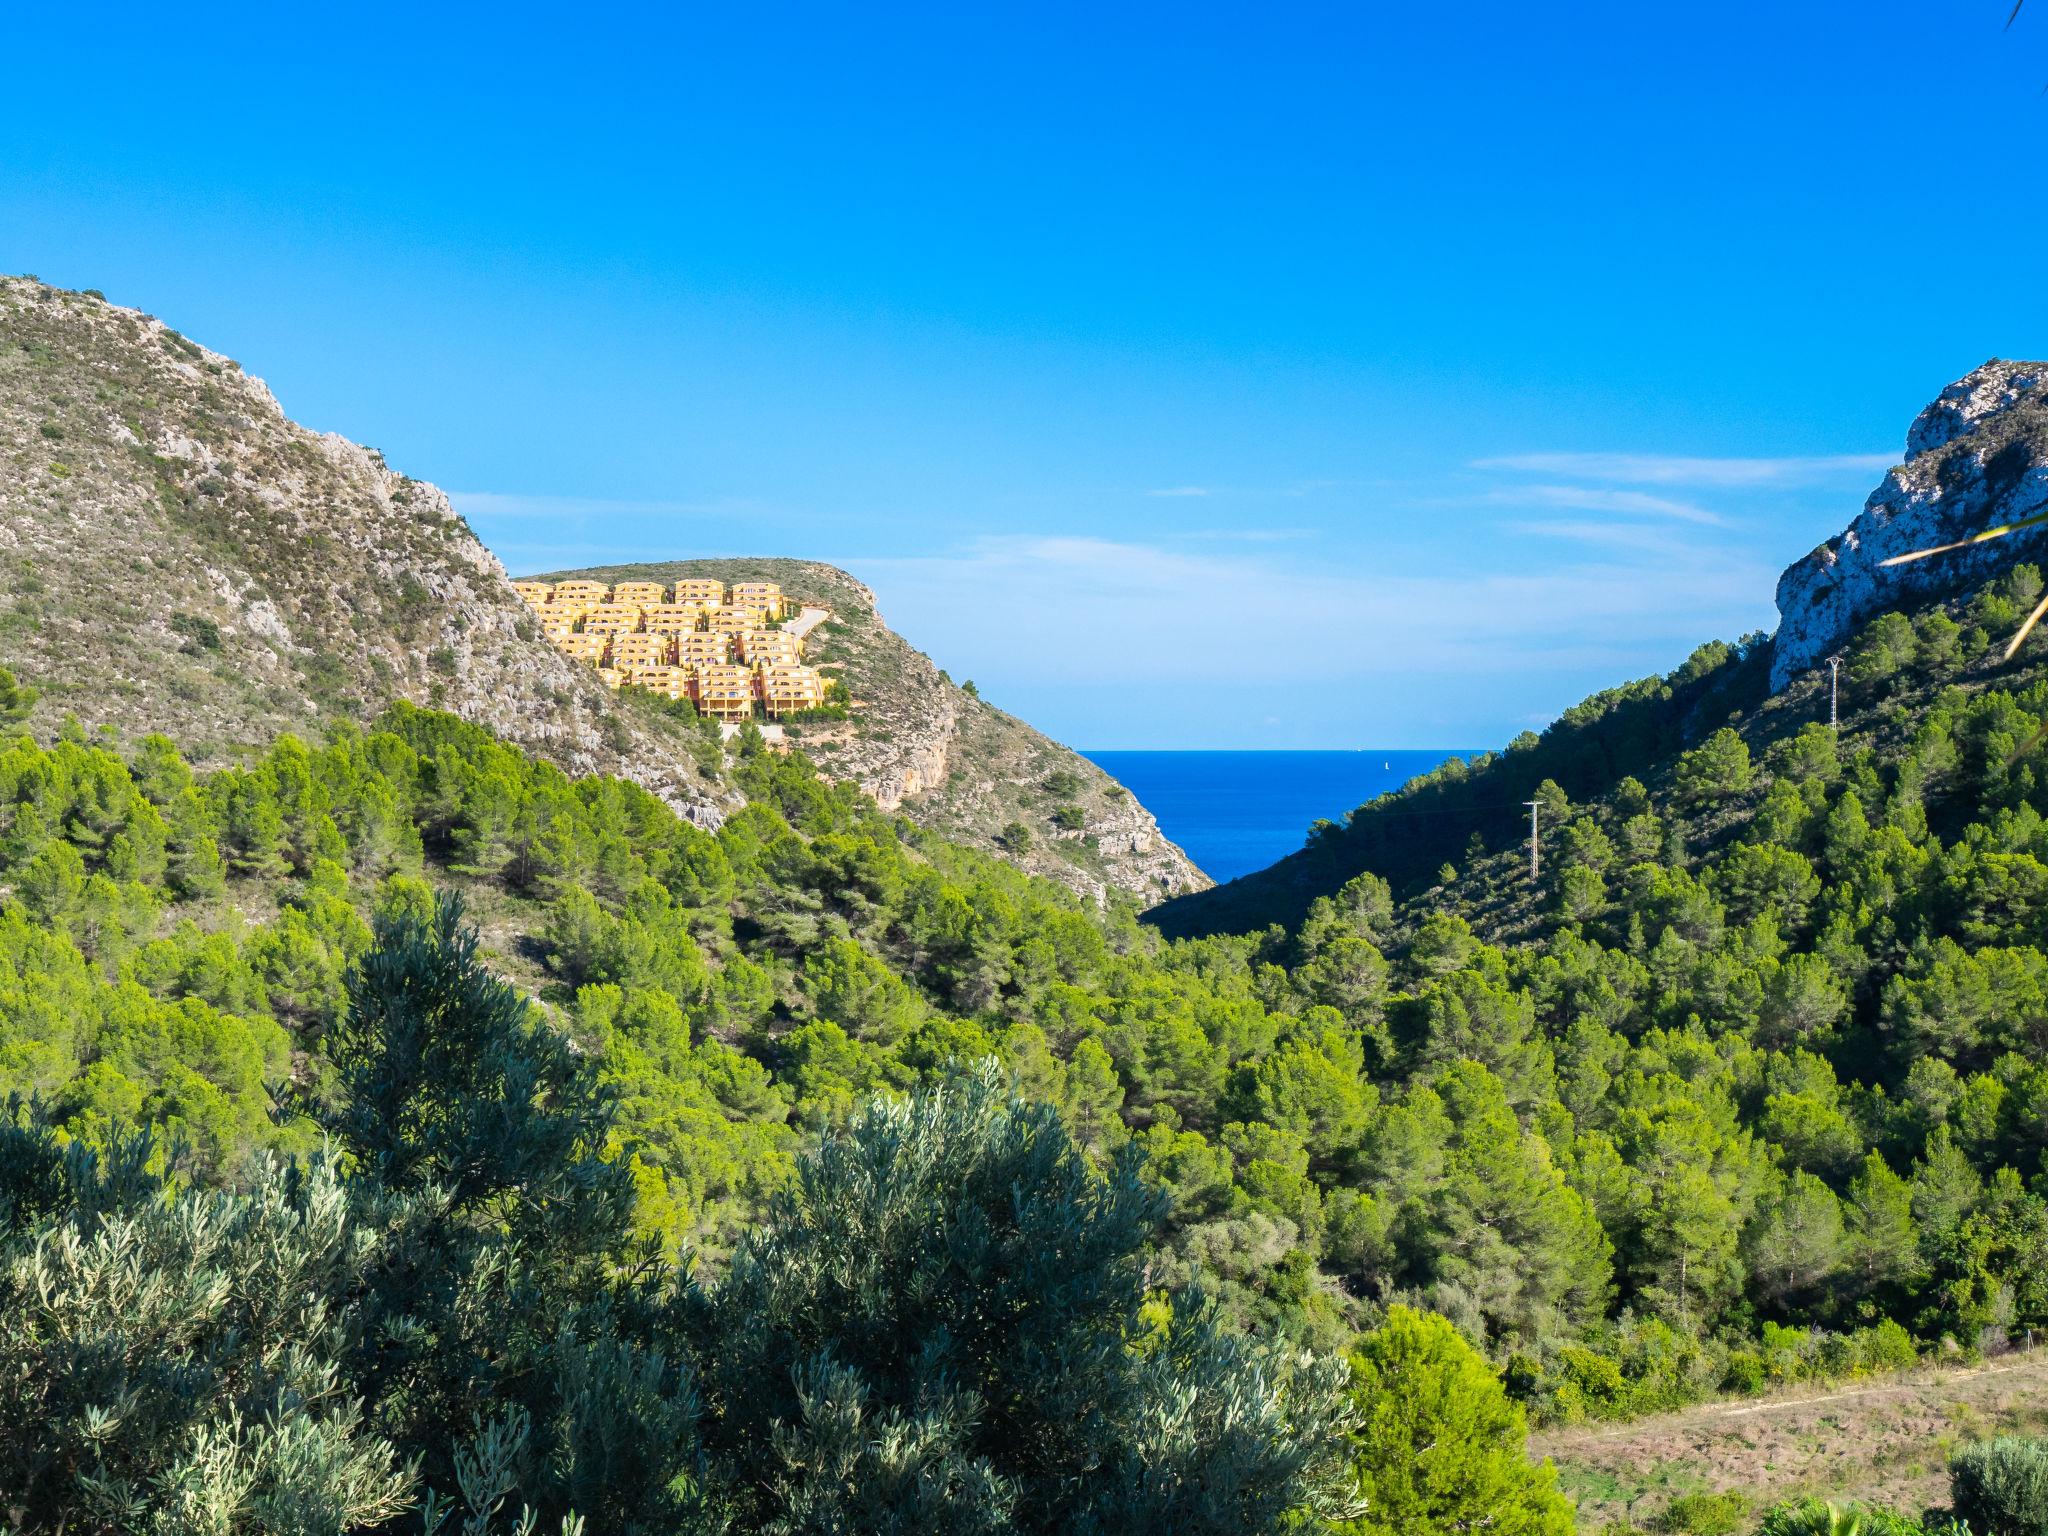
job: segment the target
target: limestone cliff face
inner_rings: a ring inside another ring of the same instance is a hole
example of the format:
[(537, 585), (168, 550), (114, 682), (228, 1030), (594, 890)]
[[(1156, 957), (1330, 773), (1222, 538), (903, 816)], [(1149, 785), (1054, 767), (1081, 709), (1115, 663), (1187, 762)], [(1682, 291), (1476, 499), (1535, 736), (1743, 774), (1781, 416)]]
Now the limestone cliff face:
[[(828, 776), (857, 783), (882, 806), (955, 840), (998, 853), (1020, 866), (1098, 898), (1119, 890), (1152, 902), (1205, 887), (1210, 883), (1131, 794), (1090, 761), (954, 683), (935, 662), (894, 632), (879, 613), (874, 593), (843, 570), (822, 563), (784, 559), (666, 561), (534, 574), (540, 579), (653, 580), (669, 583), (686, 578), (775, 581), (797, 601), (829, 609), (833, 617), (807, 639), (808, 658), (845, 680), (856, 702), (850, 719), (839, 724), (794, 726), (791, 738)], [(1025, 839), (1007, 835), (1022, 827)]]
[(1887, 610), (1973, 582), (2021, 557), (2037, 558), (2048, 545), (2048, 526), (1926, 560), (1886, 568), (1881, 562), (1898, 555), (1953, 542), (2048, 509), (2048, 363), (1993, 360), (1950, 386), (1918, 416), (1907, 435), (1905, 462), (1889, 472), (1848, 530), (1785, 570), (1776, 589), (1780, 623), (1773, 646), (1772, 685), (1777, 689), (1819, 664), (1861, 623)]

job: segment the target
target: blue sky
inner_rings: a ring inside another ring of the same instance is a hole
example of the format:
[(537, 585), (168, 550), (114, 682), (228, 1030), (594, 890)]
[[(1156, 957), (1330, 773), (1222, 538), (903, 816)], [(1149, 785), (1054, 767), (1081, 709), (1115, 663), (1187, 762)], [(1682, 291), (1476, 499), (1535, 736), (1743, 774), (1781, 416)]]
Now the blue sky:
[(2041, 267), (2048, 248), (2048, 8), (2003, 32), (2004, 2), (1336, 6), (352, 8), (97, 8), (89, 24), (54, 7), (11, 17), (0, 116), (0, 266), (139, 305), (246, 364), (300, 421), (377, 445), (397, 467), (444, 486), (515, 572), (587, 561), (764, 552), (835, 560), (870, 581), (892, 623), (993, 699), (1081, 747), (1495, 744), (1601, 685), (1674, 664), (1697, 640), (1771, 625), (1775, 572), (1852, 517), (1927, 398), (1986, 357), (2048, 354)]

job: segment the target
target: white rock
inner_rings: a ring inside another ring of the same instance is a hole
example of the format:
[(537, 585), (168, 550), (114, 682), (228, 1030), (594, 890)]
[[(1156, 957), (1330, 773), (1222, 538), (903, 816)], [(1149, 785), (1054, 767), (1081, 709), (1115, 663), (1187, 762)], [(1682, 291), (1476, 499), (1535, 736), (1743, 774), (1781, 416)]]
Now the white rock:
[(1823, 663), (1862, 623), (1886, 611), (1981, 581), (2020, 558), (2037, 557), (2048, 545), (2048, 527), (1907, 564), (1885, 567), (1887, 558), (1957, 541), (2048, 508), (2048, 364), (1993, 361), (1948, 387), (1915, 421), (1907, 436), (1908, 461), (1889, 472), (1849, 529), (1785, 570), (1776, 588), (1780, 622), (1773, 649), (1772, 687), (1781, 689), (1798, 675)]

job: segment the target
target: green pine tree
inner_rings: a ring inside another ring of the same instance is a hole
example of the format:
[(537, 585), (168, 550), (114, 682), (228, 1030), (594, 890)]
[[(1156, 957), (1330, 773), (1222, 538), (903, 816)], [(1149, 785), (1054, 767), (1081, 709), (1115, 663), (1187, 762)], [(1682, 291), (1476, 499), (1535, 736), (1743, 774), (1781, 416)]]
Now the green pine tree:
[(1548, 1461), (1533, 1466), (1527, 1458), (1525, 1417), (1481, 1355), (1444, 1318), (1396, 1305), (1353, 1355), (1353, 1402), (1358, 1415), (1352, 1466), (1365, 1513), (1330, 1527), (1337, 1536), (1459, 1536), (1482, 1530), (1496, 1536), (1572, 1536), (1573, 1515)]

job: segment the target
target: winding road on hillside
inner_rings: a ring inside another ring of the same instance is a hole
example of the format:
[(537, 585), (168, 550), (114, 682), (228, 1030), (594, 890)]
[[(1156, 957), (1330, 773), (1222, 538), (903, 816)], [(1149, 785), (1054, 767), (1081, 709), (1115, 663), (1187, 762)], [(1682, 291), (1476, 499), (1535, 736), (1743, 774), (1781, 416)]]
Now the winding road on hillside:
[(783, 626), (784, 630), (801, 640), (821, 623), (830, 618), (830, 609), (814, 606), (803, 606), (798, 617)]

